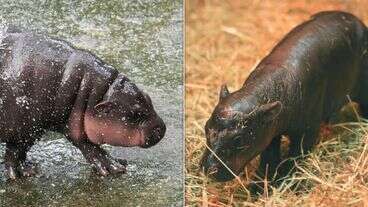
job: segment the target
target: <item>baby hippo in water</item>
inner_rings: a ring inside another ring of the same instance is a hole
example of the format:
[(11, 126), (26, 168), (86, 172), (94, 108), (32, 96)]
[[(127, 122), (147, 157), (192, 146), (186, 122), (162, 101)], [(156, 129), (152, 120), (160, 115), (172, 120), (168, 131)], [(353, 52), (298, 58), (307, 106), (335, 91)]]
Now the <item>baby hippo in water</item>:
[(103, 176), (125, 172), (126, 161), (114, 159), (99, 146), (103, 144), (128, 147), (137, 146), (145, 148), (153, 146), (163, 138), (166, 128), (163, 121), (154, 110), (150, 97), (139, 88), (125, 76), (89, 52), (77, 49), (67, 42), (40, 35), (24, 32), (17, 29), (8, 29), (1, 32), (0, 65), (0, 128), (1, 134), (0, 141), (6, 143), (6, 148), (4, 161), (7, 174), (11, 180), (23, 176), (29, 176), (34, 174), (35, 170), (30, 163), (26, 161), (26, 154), (37, 139), (47, 130), (61, 132), (80, 150), (88, 162), (92, 164), (98, 174)]

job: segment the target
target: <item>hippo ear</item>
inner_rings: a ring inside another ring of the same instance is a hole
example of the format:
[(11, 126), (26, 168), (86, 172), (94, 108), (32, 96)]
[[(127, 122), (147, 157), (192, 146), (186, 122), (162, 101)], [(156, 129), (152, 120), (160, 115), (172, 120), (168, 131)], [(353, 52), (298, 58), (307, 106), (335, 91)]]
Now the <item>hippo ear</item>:
[(110, 101), (103, 101), (99, 103), (94, 106), (94, 109), (98, 112), (108, 113), (113, 107), (114, 104)]
[(262, 119), (266, 121), (267, 122), (274, 120), (280, 113), (282, 109), (282, 104), (280, 101), (276, 101), (274, 102), (265, 104), (260, 106), (258, 110), (258, 111), (262, 113)]
[(221, 87), (220, 93), (219, 96), (219, 100), (221, 100), (229, 95), (230, 93), (228, 89), (226, 84), (223, 84)]

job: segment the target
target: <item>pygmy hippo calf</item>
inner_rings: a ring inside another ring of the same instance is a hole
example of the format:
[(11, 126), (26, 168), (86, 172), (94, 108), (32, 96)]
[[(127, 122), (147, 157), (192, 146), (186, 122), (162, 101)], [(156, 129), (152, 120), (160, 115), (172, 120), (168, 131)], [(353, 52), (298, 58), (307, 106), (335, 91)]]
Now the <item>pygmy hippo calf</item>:
[[(225, 85), (221, 88), (219, 101), (205, 127), (208, 146), (231, 170), (235, 174), (240, 174), (247, 163), (261, 153), (261, 159), (258, 171), (259, 175), (263, 176), (267, 175), (272, 176), (281, 172), (277, 169), (281, 161), (280, 150), (280, 140), (282, 135), (287, 135), (290, 140), (288, 157), (298, 157), (302, 152), (307, 153), (318, 143), (318, 135), (321, 122), (326, 121), (348, 101), (347, 95), (354, 101), (359, 103), (364, 116), (368, 118), (368, 31), (365, 25), (354, 16), (348, 13), (336, 11), (326, 11), (315, 15), (309, 20), (296, 27), (281, 40), (275, 47), (258, 65), (245, 82), (242, 88), (230, 94)], [(235, 177), (226, 169), (208, 149), (203, 156), (201, 164), (208, 175), (218, 181), (228, 181)]]
[(163, 138), (166, 129), (163, 121), (154, 110), (150, 97), (126, 77), (91, 53), (74, 47), (67, 42), (42, 35), (25, 32), (13, 28), (2, 31), (1, 35), (0, 62), (0, 128), (1, 134), (0, 141), (6, 143), (6, 149), (4, 161), (7, 174), (11, 180), (23, 176), (29, 176), (35, 173), (35, 168), (26, 161), (27, 152), (37, 139), (47, 130), (51, 130), (63, 133), (82, 153), (88, 162), (92, 164), (99, 174), (103, 176), (125, 172), (126, 161), (111, 158), (99, 145), (104, 144), (127, 147), (138, 146), (145, 148), (155, 145)]

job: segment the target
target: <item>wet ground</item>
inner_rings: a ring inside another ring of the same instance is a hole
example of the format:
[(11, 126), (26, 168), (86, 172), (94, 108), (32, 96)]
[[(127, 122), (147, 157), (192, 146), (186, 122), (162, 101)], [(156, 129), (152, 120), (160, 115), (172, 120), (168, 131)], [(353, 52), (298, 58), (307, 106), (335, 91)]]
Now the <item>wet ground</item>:
[[(129, 164), (127, 174), (117, 177), (100, 178), (95, 175), (78, 150), (71, 145), (62, 135), (49, 132), (34, 146), (29, 154), (29, 159), (36, 162), (40, 170), (38, 176), (24, 180), (13, 182), (6, 181), (3, 171), (5, 167), (0, 163), (0, 206), (179, 206), (183, 204), (182, 161), (182, 86), (182, 0), (161, 0), (121, 1), (117, 0), (103, 1), (66, 1), (31, 1), (27, 0), (13, 1), (6, 1), (0, 0), (0, 24), (13, 24), (29, 30), (36, 31), (67, 40), (80, 47), (92, 51), (104, 60), (126, 74), (142, 88), (150, 94), (156, 109), (167, 125), (167, 132), (165, 138), (157, 145), (149, 149), (131, 148), (121, 148), (106, 146), (113, 156), (127, 159)], [(4, 146), (0, 144), (0, 155), (4, 154)]]

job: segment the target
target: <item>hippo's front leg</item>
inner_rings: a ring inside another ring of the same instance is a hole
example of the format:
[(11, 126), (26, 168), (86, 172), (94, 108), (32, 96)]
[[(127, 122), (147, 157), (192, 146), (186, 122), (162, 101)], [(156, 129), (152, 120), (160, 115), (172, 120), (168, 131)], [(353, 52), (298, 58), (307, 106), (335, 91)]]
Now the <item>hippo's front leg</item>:
[(36, 174), (36, 169), (32, 164), (32, 163), (26, 161), (26, 154), (33, 144), (33, 140), (31, 143), (27, 142), (19, 144), (20, 143), (6, 143), (6, 148), (4, 160), (6, 173), (9, 179), (14, 180), (20, 177), (28, 177)]
[(95, 144), (92, 143), (86, 139), (81, 141), (76, 141), (71, 139), (72, 143), (81, 151), (85, 158), (93, 167), (97, 172), (98, 174), (102, 176), (106, 176), (110, 174), (118, 174), (125, 173), (126, 171), (126, 167), (127, 163), (126, 160), (118, 159), (116, 159), (112, 157), (103, 149), (99, 146)]
[(94, 106), (97, 100), (99, 100), (103, 94), (101, 91), (105, 91), (107, 86), (101, 87), (93, 87), (92, 83), (98, 82), (91, 79), (92, 75), (90, 74), (84, 74), (72, 111), (71, 111), (65, 134), (69, 141), (80, 150), (88, 162), (93, 166), (97, 173), (103, 176), (106, 176), (110, 174), (116, 174), (125, 173), (127, 164), (125, 160), (117, 160), (113, 158), (104, 150), (100, 146), (93, 143), (89, 141), (88, 137), (85, 132), (84, 119), (85, 114), (88, 107), (87, 105)]
[(103, 176), (106, 176), (110, 174), (118, 174), (126, 172), (126, 165), (127, 165), (126, 161), (118, 160), (113, 159), (108, 153), (99, 146), (89, 141), (88, 137), (84, 131), (84, 118), (83, 114), (79, 112), (79, 107), (75, 107), (72, 112), (70, 116), (68, 126), (68, 130), (65, 134), (70, 142), (81, 151), (83, 155), (89, 163), (93, 166), (97, 173)]
[(273, 184), (275, 184), (280, 176), (278, 169), (281, 162), (281, 155), (280, 148), (281, 140), (281, 136), (276, 136), (265, 150), (262, 152), (261, 157), (260, 164), (258, 168), (256, 173), (255, 182), (250, 185), (251, 193), (255, 195), (263, 192), (265, 183), (264, 184), (265, 179)]

